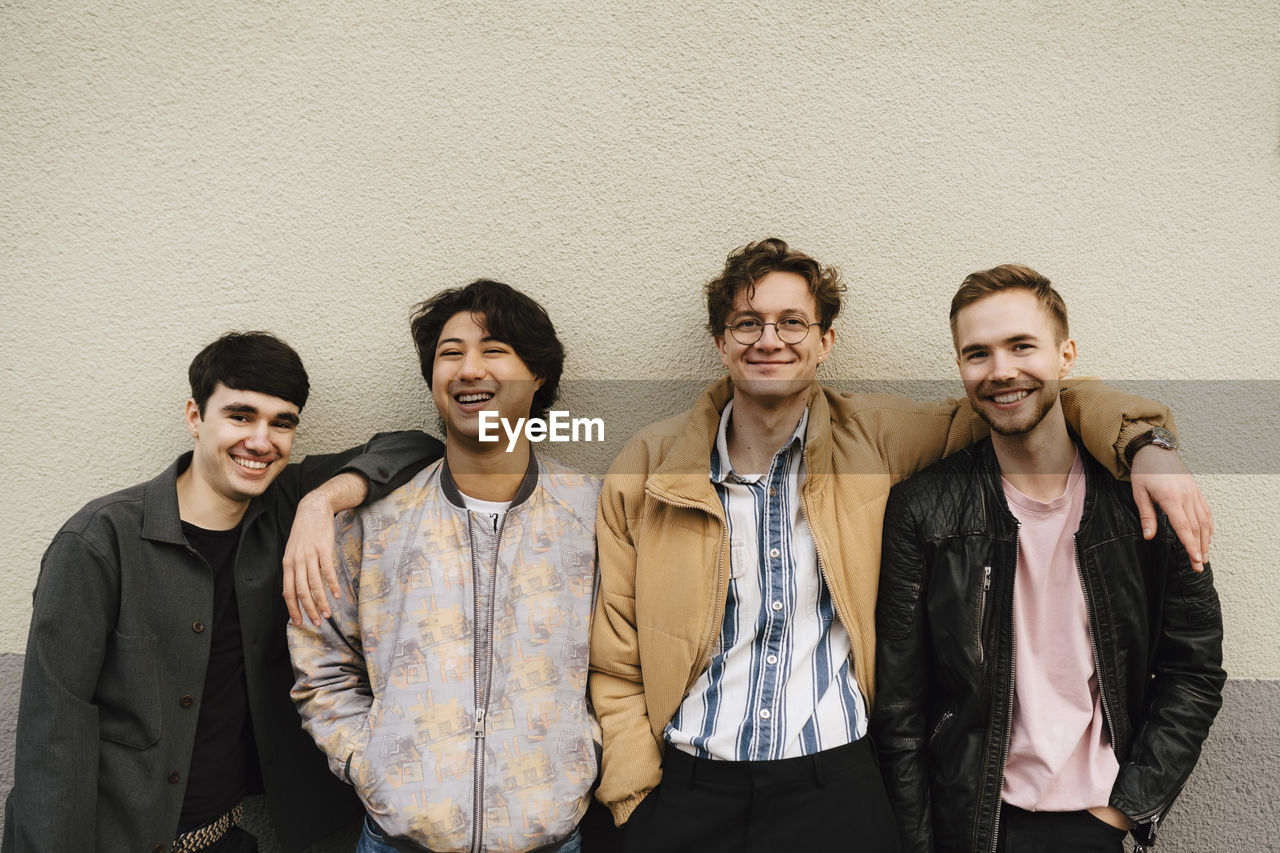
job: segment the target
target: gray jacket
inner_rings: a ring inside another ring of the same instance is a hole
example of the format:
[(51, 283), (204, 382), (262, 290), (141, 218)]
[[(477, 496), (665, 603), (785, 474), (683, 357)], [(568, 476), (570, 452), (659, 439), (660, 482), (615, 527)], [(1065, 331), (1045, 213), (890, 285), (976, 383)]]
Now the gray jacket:
[[(91, 502), (62, 527), (44, 556), (36, 589), (23, 678), (16, 746), (15, 783), (6, 805), (3, 852), (168, 851), (181, 811), (212, 635), (213, 575), (182, 534), (175, 480), (191, 461), (187, 452), (156, 479)], [(292, 677), (285, 639), (280, 561), (299, 497), (341, 470), (356, 470), (369, 480), (372, 499), (384, 494), (442, 453), (439, 442), (420, 432), (381, 434), (364, 447), (291, 465), (245, 513), (234, 570), (253, 732), (273, 822), (285, 850), (304, 848), (358, 814), (358, 802), (326, 773), (324, 759), (302, 730), (288, 696)]]

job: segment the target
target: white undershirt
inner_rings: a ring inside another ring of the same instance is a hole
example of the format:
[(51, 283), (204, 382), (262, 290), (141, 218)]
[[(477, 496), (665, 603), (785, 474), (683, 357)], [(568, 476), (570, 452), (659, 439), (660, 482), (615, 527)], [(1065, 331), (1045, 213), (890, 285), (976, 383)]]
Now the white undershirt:
[(498, 523), (503, 514), (509, 509), (512, 501), (499, 502), (485, 501), (470, 496), (458, 490), (466, 508), (473, 513), (487, 517), (492, 527), (496, 532)]

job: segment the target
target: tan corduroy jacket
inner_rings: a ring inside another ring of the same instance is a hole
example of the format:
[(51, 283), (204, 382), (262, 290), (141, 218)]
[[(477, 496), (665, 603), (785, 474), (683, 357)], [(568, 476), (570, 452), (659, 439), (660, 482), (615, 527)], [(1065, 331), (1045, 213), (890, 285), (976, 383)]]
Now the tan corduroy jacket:
[[(708, 475), (720, 413), (734, 391), (725, 377), (707, 389), (689, 412), (646, 427), (625, 446), (605, 479), (597, 520), (600, 590), (592, 627), (590, 693), (605, 736), (601, 783), (597, 793), (620, 825), (660, 780), (664, 729), (696, 679), (706, 668), (720, 630), (729, 577), (728, 533), (723, 509)], [(819, 568), (831, 592), (838, 617), (851, 635), (854, 674), (868, 701), (874, 701), (875, 611), (884, 505), (892, 485), (987, 434), (986, 426), (964, 401), (925, 405), (894, 396), (840, 393), (814, 383), (810, 395), (801, 501), (817, 550)], [(1112, 474), (1123, 475), (1122, 451), (1130, 439), (1157, 425), (1172, 429), (1172, 418), (1163, 406), (1090, 380), (1064, 384), (1063, 405), (1068, 424)]]

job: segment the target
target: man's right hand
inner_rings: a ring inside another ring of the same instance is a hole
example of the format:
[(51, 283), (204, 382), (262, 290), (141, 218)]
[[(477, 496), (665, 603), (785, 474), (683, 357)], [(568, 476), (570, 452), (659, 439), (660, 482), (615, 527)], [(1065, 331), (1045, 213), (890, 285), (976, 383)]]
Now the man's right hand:
[(342, 597), (334, 562), (334, 514), (357, 506), (364, 498), (369, 488), (362, 475), (344, 471), (302, 498), (298, 505), (283, 559), (283, 595), (293, 625), (301, 625), (303, 611), (316, 627), (331, 615), (324, 588), (336, 599)]

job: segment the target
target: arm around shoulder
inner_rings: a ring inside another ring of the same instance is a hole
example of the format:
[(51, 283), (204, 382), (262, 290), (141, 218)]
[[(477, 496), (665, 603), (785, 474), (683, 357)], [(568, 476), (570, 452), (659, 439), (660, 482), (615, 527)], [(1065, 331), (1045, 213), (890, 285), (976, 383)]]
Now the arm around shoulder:
[(298, 475), (301, 487), (308, 490), (298, 501), (284, 556), (282, 592), (292, 624), (301, 624), (303, 613), (316, 626), (331, 614), (324, 593), (325, 586), (336, 600), (342, 594), (330, 556), (332, 552), (332, 518), (337, 513), (383, 497), (406, 482), (443, 453), (443, 444), (420, 430), (376, 434), (366, 445), (337, 454), (309, 458), (302, 463), (304, 471)]
[(1090, 454), (1114, 476), (1122, 478), (1128, 473), (1124, 453), (1130, 441), (1155, 427), (1162, 427), (1176, 433), (1171, 411), (1161, 403), (1136, 395), (1126, 393), (1095, 378), (1064, 379), (1061, 390), (1062, 409), (1069, 427), (1081, 440)]
[(284, 494), (286, 502), (296, 503), (307, 493), (344, 471), (350, 471), (362, 477), (368, 486), (367, 496), (361, 500), (376, 500), (408, 481), (419, 471), (442, 455), (443, 443), (419, 429), (378, 433), (366, 443), (337, 453), (309, 455), (299, 463), (291, 464), (274, 483), (274, 487)]
[(358, 610), (359, 598), (344, 554), (358, 559), (363, 545), (362, 529), (357, 514), (346, 512), (336, 519), (338, 576), (345, 595), (335, 603), (332, 616), (317, 625), (305, 623), (288, 625), (288, 642), (296, 679), (291, 695), (302, 719), (302, 725), (326, 754), (331, 772), (345, 781), (351, 781), (346, 774), (353, 754), (363, 747), (368, 735), (367, 720), (374, 699), (364, 656)]

